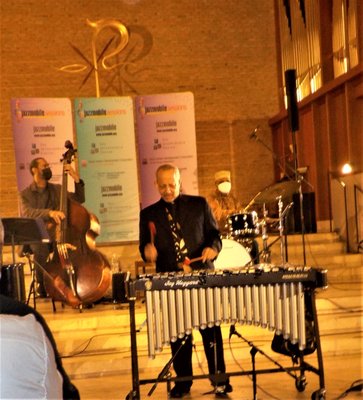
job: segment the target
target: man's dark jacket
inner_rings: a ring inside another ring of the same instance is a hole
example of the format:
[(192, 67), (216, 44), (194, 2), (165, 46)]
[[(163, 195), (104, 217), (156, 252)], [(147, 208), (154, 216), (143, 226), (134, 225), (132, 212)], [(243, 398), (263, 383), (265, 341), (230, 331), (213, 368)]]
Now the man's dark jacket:
[[(182, 233), (188, 252), (187, 256), (191, 259), (202, 255), (202, 252), (205, 247), (211, 247), (218, 252), (221, 250), (222, 244), (219, 234), (219, 231), (211, 210), (205, 198), (199, 196), (181, 195), (175, 201), (175, 217), (180, 225)], [(167, 217), (166, 207), (168, 203), (161, 199), (159, 201), (147, 207), (140, 212), (139, 247), (141, 255), (145, 261), (144, 250), (146, 244), (150, 243), (151, 238), (149, 226), (149, 222), (154, 223), (156, 230), (155, 243), (158, 253), (156, 264), (156, 272), (175, 271), (180, 269), (177, 264), (175, 247), (170, 226)], [(213, 263), (209, 260), (206, 265), (198, 262), (192, 264), (193, 269), (208, 268), (213, 268)]]

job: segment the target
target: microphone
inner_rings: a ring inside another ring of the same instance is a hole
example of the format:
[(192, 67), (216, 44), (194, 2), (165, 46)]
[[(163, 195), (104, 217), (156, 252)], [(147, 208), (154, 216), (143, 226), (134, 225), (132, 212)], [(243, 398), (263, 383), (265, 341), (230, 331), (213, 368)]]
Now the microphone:
[(235, 325), (231, 325), (230, 328), (229, 335), (229, 339), (231, 339), (232, 335), (235, 334)]
[(259, 126), (257, 126), (249, 135), (249, 139), (256, 139), (257, 137), (257, 135), (256, 134), (259, 129)]

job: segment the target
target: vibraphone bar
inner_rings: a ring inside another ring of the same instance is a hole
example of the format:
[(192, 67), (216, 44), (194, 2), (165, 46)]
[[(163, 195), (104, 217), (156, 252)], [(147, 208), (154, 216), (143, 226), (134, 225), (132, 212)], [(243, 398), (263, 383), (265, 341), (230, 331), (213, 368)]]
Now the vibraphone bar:
[(162, 351), (163, 347), (191, 333), (193, 329), (203, 329), (224, 323), (254, 325), (276, 331), (277, 334), (283, 334), (284, 339), (289, 339), (292, 344), (298, 343), (300, 351), (304, 349), (306, 344), (305, 329), (305, 314), (304, 291), (306, 287), (322, 287), (327, 286), (326, 271), (314, 269), (310, 267), (292, 266), (288, 268), (283, 268), (267, 264), (263, 264), (235, 271), (213, 272), (197, 271), (191, 274), (171, 273), (141, 276), (135, 283), (135, 290), (145, 290), (148, 338), (148, 349), (149, 357), (154, 358), (156, 353)]

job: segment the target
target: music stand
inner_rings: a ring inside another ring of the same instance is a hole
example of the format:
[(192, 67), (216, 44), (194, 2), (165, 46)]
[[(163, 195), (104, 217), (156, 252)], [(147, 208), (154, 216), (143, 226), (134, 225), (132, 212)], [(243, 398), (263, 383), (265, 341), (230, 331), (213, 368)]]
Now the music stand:
[(4, 229), (4, 245), (12, 245), (12, 251), (13, 263), (15, 263), (15, 245), (26, 245), (40, 243), (49, 243), (50, 239), (43, 220), (40, 218), (32, 219), (34, 218), (3, 218), (2, 221)]
[[(15, 266), (15, 245), (28, 245), (42, 243), (49, 243), (50, 239), (43, 220), (40, 218), (32, 219), (34, 218), (18, 218), (3, 218), (2, 221), (4, 229), (4, 245), (12, 245), (12, 253), (13, 263)], [(31, 294), (33, 293), (34, 308), (36, 308), (35, 299), (35, 272), (29, 255), (27, 255), (32, 275), (32, 280), (26, 304), (29, 304)], [(1, 255), (1, 263), (2, 261), (2, 253)]]

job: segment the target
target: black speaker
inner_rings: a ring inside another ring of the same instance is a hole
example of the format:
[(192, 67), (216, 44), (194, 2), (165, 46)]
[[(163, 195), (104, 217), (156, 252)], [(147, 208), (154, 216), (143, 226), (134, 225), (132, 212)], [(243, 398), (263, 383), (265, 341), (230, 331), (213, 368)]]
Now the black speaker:
[(25, 302), (26, 300), (25, 288), (24, 267), (23, 263), (4, 265), (1, 267), (0, 288), (0, 293), (4, 295), (12, 298), (21, 302)]
[(292, 132), (298, 131), (299, 127), (299, 119), (297, 102), (296, 81), (296, 70), (286, 70), (285, 73), (286, 97), (287, 95), (287, 106), (289, 125)]
[[(316, 233), (317, 231), (316, 217), (315, 206), (315, 192), (310, 192), (308, 193), (303, 193), (303, 204), (304, 226), (304, 233)], [(294, 193), (292, 200), (294, 204), (288, 215), (285, 228), (287, 233), (302, 233), (301, 225), (300, 202), (300, 193)]]
[(121, 272), (117, 273), (113, 273), (112, 278), (112, 293), (113, 301), (116, 303), (127, 303), (127, 300), (125, 286), (126, 272)]

